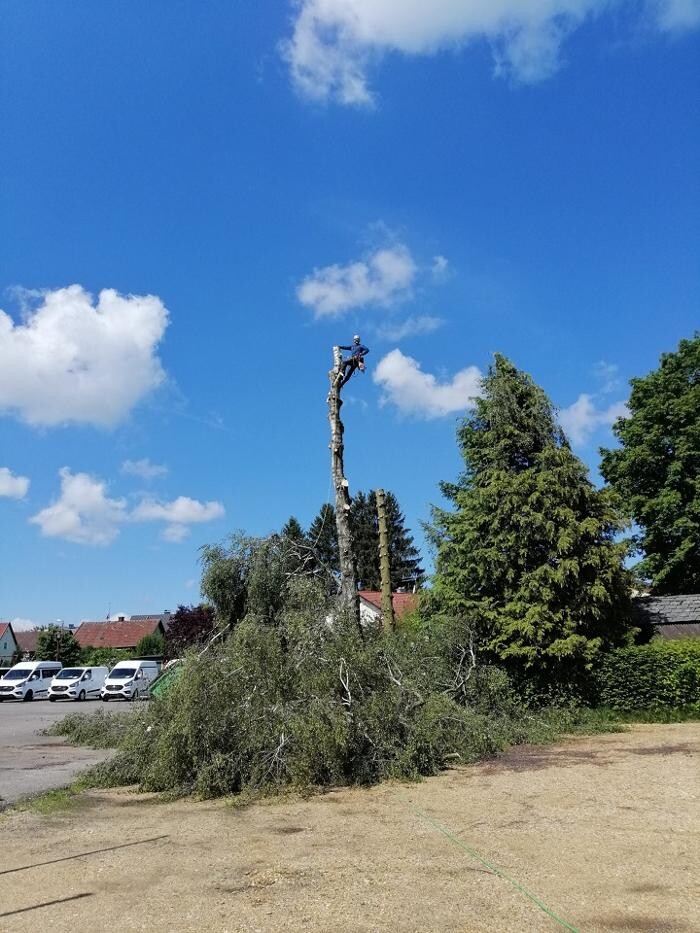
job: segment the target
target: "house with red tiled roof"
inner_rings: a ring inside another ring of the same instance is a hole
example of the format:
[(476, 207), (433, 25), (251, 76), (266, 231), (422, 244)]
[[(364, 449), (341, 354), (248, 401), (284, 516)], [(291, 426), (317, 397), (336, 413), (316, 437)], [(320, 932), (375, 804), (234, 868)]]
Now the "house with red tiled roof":
[(6, 623), (0, 622), (0, 666), (6, 667), (12, 665), (15, 656), (17, 652), (17, 641), (11, 623)]
[[(360, 619), (362, 623), (381, 622), (381, 592), (375, 591), (359, 590), (360, 602)], [(417, 607), (418, 599), (417, 594), (410, 593), (394, 592), (391, 597), (396, 620), (400, 620), (404, 615)]]
[(93, 622), (82, 622), (75, 632), (75, 637), (82, 648), (97, 648), (134, 649), (145, 635), (157, 634), (164, 637), (165, 630), (160, 617), (154, 617), (147, 619), (139, 619)]
[(36, 628), (23, 631), (19, 631), (15, 633), (15, 637), (18, 649), (21, 654), (21, 660), (30, 660), (34, 659), (36, 652), (39, 629)]

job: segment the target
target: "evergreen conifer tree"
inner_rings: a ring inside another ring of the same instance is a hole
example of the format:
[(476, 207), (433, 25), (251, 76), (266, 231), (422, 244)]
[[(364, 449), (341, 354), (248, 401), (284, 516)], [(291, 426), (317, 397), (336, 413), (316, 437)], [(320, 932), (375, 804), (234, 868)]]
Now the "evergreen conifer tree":
[(308, 531), (307, 538), (316, 558), (319, 569), (323, 568), (339, 573), (339, 558), (334, 506), (327, 503), (322, 506)]
[(608, 646), (623, 641), (628, 630), (628, 575), (622, 565), (624, 546), (615, 542), (619, 516), (611, 492), (594, 488), (584, 465), (572, 452), (543, 390), (503, 356), (498, 355), (483, 382), (483, 394), (457, 431), (466, 470), (455, 484), (442, 483), (442, 490), (456, 510), (434, 509), (432, 534), (438, 549), (433, 601), (440, 610), (453, 615), (464, 615), (473, 621), (477, 647), (487, 661), (505, 664), (521, 683), (537, 693), (575, 689), (598, 654)]
[(286, 541), (287, 551), (287, 561), (289, 572), (295, 573), (305, 568), (310, 557), (307, 537), (302, 527), (295, 516), (291, 516), (282, 529), (281, 536)]
[[(351, 501), (351, 524), (357, 564), (357, 577), (362, 589), (380, 590), (379, 553), (379, 538), (375, 495), (373, 491), (367, 494), (359, 490)], [(389, 537), (392, 589), (420, 585), (424, 573), (421, 565), (419, 553), (405, 524), (405, 518), (394, 494), (388, 491), (385, 496)], [(336, 571), (339, 567), (333, 506), (324, 506), (310, 528), (307, 536), (311, 545), (318, 539), (315, 550), (326, 566)]]
[(306, 536), (301, 525), (295, 516), (291, 516), (281, 530), (282, 535), (294, 542), (301, 543), (306, 543)]

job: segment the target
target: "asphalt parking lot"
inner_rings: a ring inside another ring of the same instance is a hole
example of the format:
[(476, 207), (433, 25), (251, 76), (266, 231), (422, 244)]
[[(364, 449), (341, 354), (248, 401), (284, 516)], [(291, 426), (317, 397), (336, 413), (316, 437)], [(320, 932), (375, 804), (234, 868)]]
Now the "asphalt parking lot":
[[(47, 700), (36, 700), (32, 702), (8, 701), (0, 702), (0, 810), (26, 796), (30, 796), (69, 784), (79, 771), (108, 757), (111, 752), (67, 745), (63, 738), (39, 735), (43, 730), (69, 713), (87, 713), (103, 706), (99, 700), (80, 703), (64, 702), (51, 703)], [(118, 704), (119, 708), (128, 707), (128, 704)]]

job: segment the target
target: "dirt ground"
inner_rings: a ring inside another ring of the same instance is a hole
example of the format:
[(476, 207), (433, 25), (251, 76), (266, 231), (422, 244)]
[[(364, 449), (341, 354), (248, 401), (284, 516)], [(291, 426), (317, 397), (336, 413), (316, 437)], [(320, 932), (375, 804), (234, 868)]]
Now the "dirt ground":
[(456, 769), (418, 784), (387, 784), (368, 790), (339, 790), (305, 800), (296, 798), (236, 808), (224, 801), (164, 803), (126, 791), (90, 793), (71, 813), (49, 817), (14, 812), (0, 819), (0, 931), (50, 930), (189, 931), (412, 931), (493, 931), (499, 933), (564, 929), (586, 931), (700, 931), (700, 724), (637, 726), (625, 733), (571, 740), (549, 748), (520, 748), (498, 761)]

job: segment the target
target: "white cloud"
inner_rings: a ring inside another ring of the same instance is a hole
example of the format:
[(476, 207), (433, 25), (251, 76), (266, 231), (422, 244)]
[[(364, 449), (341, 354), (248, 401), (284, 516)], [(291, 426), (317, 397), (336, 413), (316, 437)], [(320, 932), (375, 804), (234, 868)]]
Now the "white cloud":
[(382, 339), (396, 341), (407, 337), (430, 333), (441, 327), (444, 322), (441, 318), (424, 315), (422, 316), (411, 316), (403, 321), (390, 322), (377, 328), (377, 335)]
[(363, 307), (372, 304), (388, 307), (409, 296), (416, 273), (416, 265), (409, 251), (404, 245), (398, 244), (375, 251), (365, 259), (344, 265), (335, 264), (316, 269), (312, 274), (306, 277), (297, 290), (297, 297), (302, 304), (312, 309), (316, 318), (337, 317), (350, 309)]
[(16, 499), (24, 498), (30, 486), (30, 481), (27, 477), (15, 475), (6, 467), (0, 467), (0, 497), (6, 497)]
[(162, 503), (152, 499), (146, 499), (137, 505), (131, 516), (133, 521), (162, 521), (168, 523), (161, 536), (166, 540), (173, 543), (181, 541), (189, 534), (188, 524), (203, 523), (223, 517), (225, 513), (223, 505), (216, 501), (203, 502), (187, 497), (181, 496), (169, 502)]
[(458, 372), (448, 382), (439, 382), (434, 375), (423, 372), (415, 359), (405, 355), (398, 349), (394, 349), (380, 360), (373, 374), (373, 380), (384, 389), (383, 403), (391, 402), (403, 412), (429, 418), (439, 417), (463, 410), (472, 405), (474, 398), (480, 395), (482, 374), (476, 366), (470, 366)]
[(12, 627), (15, 632), (32, 630), (39, 627), (39, 623), (32, 620), (20, 617), (17, 617), (10, 620)]
[(445, 256), (437, 255), (433, 257), (431, 269), (433, 278), (439, 281), (445, 278), (447, 275), (449, 267), (449, 262)]
[[(432, 55), (439, 51), (459, 49), (474, 41), (487, 42), (492, 48), (496, 73), (529, 83), (548, 77), (559, 68), (561, 47), (566, 38), (587, 19), (629, 0), (430, 0), (297, 0), (292, 35), (282, 46), (282, 53), (289, 65), (294, 84), (303, 95), (316, 100), (334, 99), (344, 104), (366, 106), (374, 103), (367, 76), (371, 65), (388, 52), (397, 52), (407, 55)], [(665, 31), (693, 28), (700, 22), (700, 0), (637, 0), (637, 7), (649, 14), (656, 27)]]
[(74, 474), (65, 466), (59, 472), (61, 479), (61, 494), (55, 502), (32, 517), (30, 521), (39, 526), (43, 537), (57, 537), (76, 543), (96, 545), (106, 545), (115, 539), (119, 532), (119, 525), (127, 520), (126, 499), (112, 499), (107, 496), (105, 483), (84, 473)]
[(600, 384), (599, 394), (608, 394), (616, 390), (620, 387), (621, 381), (619, 377), (619, 366), (602, 360), (593, 367), (593, 374)]
[(108, 497), (106, 482), (85, 473), (74, 474), (66, 467), (60, 469), (61, 493), (57, 500), (31, 518), (31, 522), (39, 526), (44, 537), (55, 537), (82, 544), (95, 545), (108, 545), (118, 536), (121, 526), (127, 523), (150, 522), (154, 521), (167, 523), (162, 536), (169, 541), (181, 541), (188, 533), (188, 525), (210, 521), (221, 517), (225, 514), (223, 505), (217, 501), (203, 502), (183, 496), (163, 504), (153, 499), (142, 499), (130, 512), (125, 498), (116, 499)]
[(178, 524), (167, 525), (161, 534), (163, 540), (173, 543), (179, 543), (191, 534), (188, 526)]
[(164, 476), (168, 474), (168, 466), (152, 463), (147, 457), (136, 461), (126, 460), (121, 464), (121, 472), (125, 474), (137, 476), (146, 480)]
[(626, 404), (621, 401), (612, 404), (605, 408), (597, 408), (595, 402), (595, 396), (583, 392), (573, 404), (559, 412), (559, 420), (570, 440), (576, 445), (582, 445), (586, 443), (597, 429), (602, 426), (610, 426), (620, 417), (625, 417), (629, 414)]
[(655, 12), (658, 25), (661, 29), (674, 32), (695, 28), (700, 24), (700, 0), (650, 0), (650, 5)]
[(22, 323), (16, 324), (6, 312), (0, 310), (0, 411), (17, 416), (31, 425), (57, 425), (71, 422), (109, 427), (122, 420), (143, 397), (162, 383), (165, 375), (156, 351), (168, 324), (168, 312), (157, 296), (122, 296), (112, 289), (101, 290), (97, 303), (79, 284), (43, 293), (40, 307), (24, 312)]

